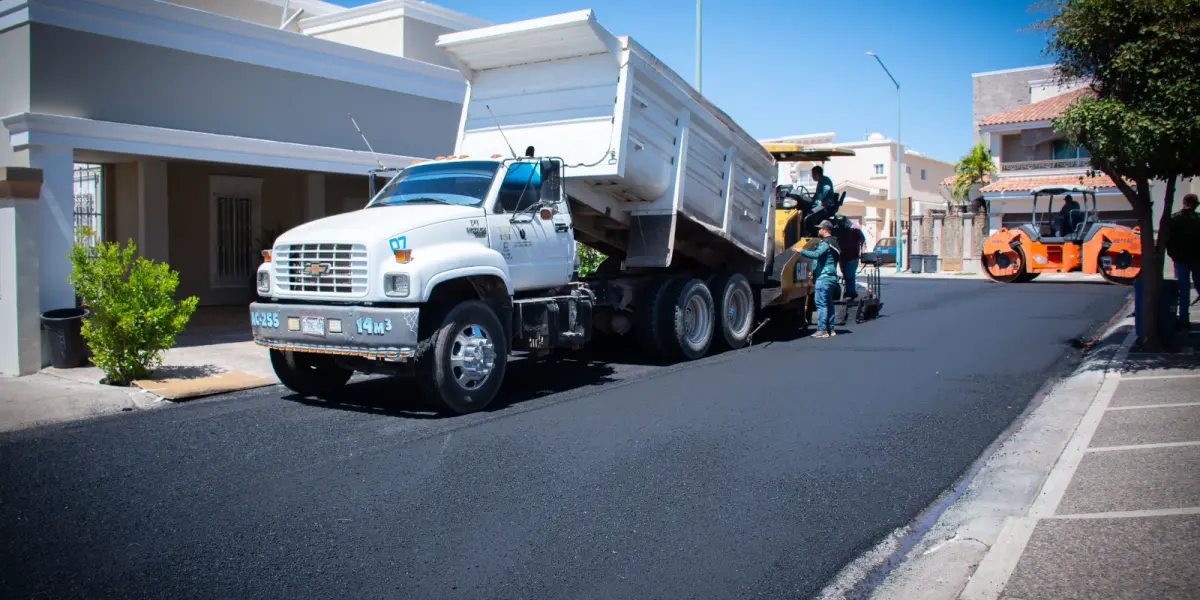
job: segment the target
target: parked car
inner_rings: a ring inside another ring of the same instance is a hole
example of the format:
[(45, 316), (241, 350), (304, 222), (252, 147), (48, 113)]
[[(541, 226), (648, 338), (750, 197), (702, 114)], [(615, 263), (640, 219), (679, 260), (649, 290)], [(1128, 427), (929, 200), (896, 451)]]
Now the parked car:
[(880, 264), (884, 265), (891, 264), (895, 265), (897, 253), (896, 242), (896, 237), (886, 237), (878, 240), (874, 248), (874, 252), (878, 254), (880, 258)]

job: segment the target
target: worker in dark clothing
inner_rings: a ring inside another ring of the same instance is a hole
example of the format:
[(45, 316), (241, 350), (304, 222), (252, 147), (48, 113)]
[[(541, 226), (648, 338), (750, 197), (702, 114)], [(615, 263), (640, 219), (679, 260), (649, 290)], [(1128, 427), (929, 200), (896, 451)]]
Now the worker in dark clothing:
[(801, 250), (798, 254), (814, 260), (813, 272), (815, 276), (815, 302), (817, 310), (817, 333), (812, 337), (819, 338), (828, 338), (836, 335), (834, 328), (834, 305), (838, 282), (838, 272), (840, 249), (836, 237), (832, 236), (833, 224), (826, 219), (818, 224), (818, 234), (820, 241), (814, 250)]
[(857, 298), (856, 278), (861, 252), (865, 246), (865, 237), (855, 222), (847, 222), (846, 226), (836, 228), (835, 232), (840, 248), (840, 265), (845, 287), (842, 299), (849, 300)]
[(1054, 222), (1055, 236), (1062, 237), (1068, 232), (1073, 232), (1078, 223), (1074, 222), (1073, 211), (1080, 210), (1080, 205), (1069, 194), (1064, 197), (1064, 202), (1059, 212), (1054, 218)]
[(1173, 215), (1168, 226), (1167, 254), (1172, 259), (1179, 291), (1178, 308), (1178, 324), (1181, 329), (1190, 329), (1190, 292), (1192, 288), (1200, 289), (1200, 214), (1197, 213), (1198, 199), (1196, 194), (1186, 194), (1183, 199), (1183, 209)]

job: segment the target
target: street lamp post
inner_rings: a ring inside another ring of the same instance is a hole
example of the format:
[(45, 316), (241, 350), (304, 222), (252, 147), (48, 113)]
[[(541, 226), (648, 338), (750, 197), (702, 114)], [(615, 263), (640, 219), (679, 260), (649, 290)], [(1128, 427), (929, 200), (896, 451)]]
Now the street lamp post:
[(904, 242), (902, 234), (902, 158), (901, 129), (901, 106), (900, 85), (892, 75), (879, 57), (873, 52), (869, 51), (865, 53), (875, 58), (896, 87), (897, 121), (896, 139), (897, 143), (897, 155), (895, 179), (896, 197), (896, 213), (895, 222), (897, 251), (896, 266), (897, 273), (903, 272), (904, 250)]
[(695, 43), (696, 48), (695, 67), (695, 83), (697, 92), (701, 92), (702, 56), (702, 0), (696, 0), (696, 20)]

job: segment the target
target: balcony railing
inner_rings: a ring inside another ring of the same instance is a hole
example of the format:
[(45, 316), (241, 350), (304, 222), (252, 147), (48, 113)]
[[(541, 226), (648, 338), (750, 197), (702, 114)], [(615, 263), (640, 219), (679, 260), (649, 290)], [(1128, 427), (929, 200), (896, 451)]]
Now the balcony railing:
[(1087, 168), (1090, 164), (1090, 158), (1071, 158), (1064, 159), (1024, 161), (1002, 162), (1000, 166), (1002, 172), (1023, 172)]

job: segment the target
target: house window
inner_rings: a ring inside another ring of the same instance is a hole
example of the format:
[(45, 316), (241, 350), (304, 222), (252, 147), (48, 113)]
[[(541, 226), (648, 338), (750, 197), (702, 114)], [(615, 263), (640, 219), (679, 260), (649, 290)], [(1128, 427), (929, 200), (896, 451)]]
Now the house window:
[(1052, 159), (1059, 160), (1085, 158), (1091, 157), (1086, 149), (1080, 145), (1071, 145), (1068, 141), (1060, 139), (1053, 142), (1052, 147)]
[[(253, 287), (258, 264), (257, 257), (263, 243), (261, 236), (261, 179), (214, 176), (210, 178), (211, 203), (210, 208), (210, 282), (213, 287)], [(264, 242), (270, 244), (273, 240)]]
[(103, 240), (103, 190), (102, 165), (75, 163), (74, 168), (74, 232), (75, 241), (89, 247), (94, 247)]
[(912, 171), (911, 166), (905, 166), (905, 170), (906, 174), (911, 174)]
[(874, 166), (875, 175), (884, 175), (884, 163), (876, 163)]
[(920, 179), (922, 180), (926, 180), (926, 171), (925, 169), (921, 169), (920, 174)]

